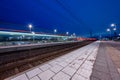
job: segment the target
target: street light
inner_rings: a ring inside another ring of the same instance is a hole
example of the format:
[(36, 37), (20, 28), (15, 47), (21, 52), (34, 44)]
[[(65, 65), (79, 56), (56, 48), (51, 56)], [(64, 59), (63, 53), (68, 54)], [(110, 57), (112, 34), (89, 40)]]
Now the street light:
[(114, 31), (116, 31), (116, 28), (113, 28)]
[(70, 32), (66, 32), (66, 35), (70, 34), (68, 33)]
[(28, 26), (30, 30), (31, 33), (32, 26), (30, 23), (29, 26)]
[(116, 36), (117, 32), (116, 24), (111, 24), (111, 26), (113, 29), (114, 34), (114, 38), (116, 38), (117, 34)]
[(76, 36), (75, 32), (74, 34), (73, 32), (73, 36)]
[(54, 33), (57, 33), (57, 29), (54, 29)]
[(34, 36), (35, 32), (31, 32), (33, 35), (33, 44), (34, 42)]
[(112, 40), (112, 34), (114, 34), (113, 39), (116, 37), (117, 32), (115, 31), (117, 31), (116, 24), (113, 23), (109, 26), (111, 27), (107, 29), (107, 32), (110, 32), (110, 36)]
[(110, 32), (110, 38), (112, 38), (111, 31), (108, 27), (107, 32)]
[(116, 31), (117, 30), (116, 25), (117, 24), (113, 24), (112, 22), (111, 27), (113, 27), (113, 31)]
[(108, 28), (107, 31), (108, 32), (112, 31)]
[(111, 27), (115, 27), (116, 25), (112, 23), (111, 26)]
[(120, 32), (118, 35), (120, 36)]

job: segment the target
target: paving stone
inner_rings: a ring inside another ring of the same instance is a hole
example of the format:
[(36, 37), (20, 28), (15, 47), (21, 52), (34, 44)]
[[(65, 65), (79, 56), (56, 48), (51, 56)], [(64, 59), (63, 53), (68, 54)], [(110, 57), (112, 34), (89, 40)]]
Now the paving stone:
[(65, 72), (65, 73), (70, 75), (71, 77), (76, 71), (76, 70), (68, 66), (68, 67), (65, 68), (61, 71)]
[(72, 64), (67, 65), (77, 70), (80, 66), (79, 64), (75, 63), (70, 63)]
[(34, 77), (29, 80), (39, 80), (41, 79), (37, 76)]
[(84, 65), (85, 64), (86, 64), (90, 66), (93, 66), (94, 62), (89, 61), (85, 61)]
[(39, 76), (41, 80), (48, 80), (54, 75), (56, 74), (52, 72), (53, 71), (48, 70), (44, 72), (39, 74), (38, 76)]
[(54, 66), (60, 62), (57, 62), (53, 60), (54, 61), (50, 61), (48, 64), (52, 66)]
[(39, 68), (36, 68), (32, 70), (27, 72), (26, 73), (29, 78), (31, 78), (38, 74), (42, 72)]
[(82, 56), (82, 58), (86, 59), (85, 58), (89, 55), (85, 55), (85, 52)]
[(50, 70), (56, 73), (58, 73), (61, 69), (62, 71), (63, 67), (58, 65), (56, 65), (52, 67), (51, 66)]
[(81, 56), (77, 58), (77, 60), (82, 61), (86, 60), (84, 59), (86, 58), (82, 57), (82, 54)]
[(91, 59), (94, 60), (96, 59), (96, 56), (90, 56), (89, 55), (88, 60), (90, 59), (91, 61)]
[(72, 62), (72, 60), (68, 59), (64, 60), (68, 63)]
[(72, 62), (80, 65), (81, 65), (85, 59), (81, 60), (75, 60)]
[(87, 79), (89, 79), (92, 73), (92, 71), (84, 69), (79, 69), (77, 72), (77, 74), (83, 76)]
[(90, 80), (88, 79), (87, 79), (84, 77), (80, 75), (76, 74), (72, 77), (72, 79), (70, 80)]
[(92, 71), (93, 66), (86, 64), (84, 64), (79, 68), (88, 70)]
[(63, 62), (65, 60), (63, 58), (59, 58), (54, 61), (60, 62)]
[(45, 64), (39, 67), (39, 68), (44, 71), (52, 67), (48, 64)]
[(23, 75), (20, 75), (10, 80), (29, 80), (25, 74), (21, 74)]
[(72, 56), (71, 55), (68, 59), (72, 61), (76, 58), (72, 58)]
[(69, 76), (66, 74), (62, 72), (60, 72), (54, 76), (53, 79), (54, 80), (70, 80), (70, 76)]
[(57, 64), (61, 65), (60, 66), (64, 67), (68, 65), (69, 64), (65, 62), (61, 62)]

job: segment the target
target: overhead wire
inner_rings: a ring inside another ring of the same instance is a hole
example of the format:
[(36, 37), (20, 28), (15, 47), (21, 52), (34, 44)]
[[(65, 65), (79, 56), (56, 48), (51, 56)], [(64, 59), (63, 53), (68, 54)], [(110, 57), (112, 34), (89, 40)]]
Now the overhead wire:
[(87, 26), (87, 24), (85, 24), (83, 20), (79, 18), (76, 17), (74, 13), (73, 15), (73, 12), (66, 7), (64, 5), (61, 1), (57, 0), (55, 0), (63, 9), (71, 15), (71, 17), (73, 17), (78, 23), (79, 24), (84, 24), (82, 25)]

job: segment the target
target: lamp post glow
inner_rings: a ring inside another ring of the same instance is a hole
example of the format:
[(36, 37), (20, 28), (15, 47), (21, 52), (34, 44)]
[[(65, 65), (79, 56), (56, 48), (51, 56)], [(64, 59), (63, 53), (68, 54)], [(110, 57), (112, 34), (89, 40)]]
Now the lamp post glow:
[(73, 36), (76, 36), (75, 32), (74, 34), (73, 32)]
[(32, 26), (31, 23), (28, 27), (29, 27), (31, 33)]
[[(110, 32), (110, 35), (111, 39), (115, 39), (117, 36), (117, 31), (116, 24), (112, 23), (111, 25), (110, 23), (110, 28), (107, 29), (107, 32)], [(114, 35), (113, 36), (113, 34), (114, 34)]]
[(120, 36), (120, 32), (118, 35)]
[(116, 31), (116, 28), (113, 28), (114, 31)]
[(111, 26), (111, 27), (115, 27), (116, 25), (112, 23)]
[(57, 33), (57, 29), (54, 29), (54, 33)]
[(116, 31), (117, 30), (116, 26), (117, 25), (112, 23), (111, 26), (113, 29), (111, 30)]
[(108, 27), (107, 32), (110, 32), (110, 40), (112, 38), (111, 33), (111, 31)]
[(112, 29), (113, 27), (114, 37), (113, 36), (114, 40), (117, 36), (117, 31), (116, 24), (111, 24)]
[(70, 34), (68, 33), (70, 32), (66, 32), (66, 35)]
[(108, 32), (112, 31), (108, 28), (107, 31)]

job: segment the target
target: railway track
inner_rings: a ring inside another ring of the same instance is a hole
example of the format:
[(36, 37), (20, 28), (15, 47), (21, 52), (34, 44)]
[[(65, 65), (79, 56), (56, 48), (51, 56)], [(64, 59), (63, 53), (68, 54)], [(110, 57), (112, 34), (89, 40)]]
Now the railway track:
[(24, 50), (16, 51), (6, 52), (2, 54), (0, 54), (0, 80), (2, 80), (6, 78), (21, 72), (33, 67), (41, 64), (45, 62), (53, 59), (60, 56), (68, 53), (69, 52), (81, 47), (93, 42), (94, 41), (82, 41), (84, 42), (79, 42), (66, 44), (56, 45), (51, 46), (43, 47), (32, 49)]

